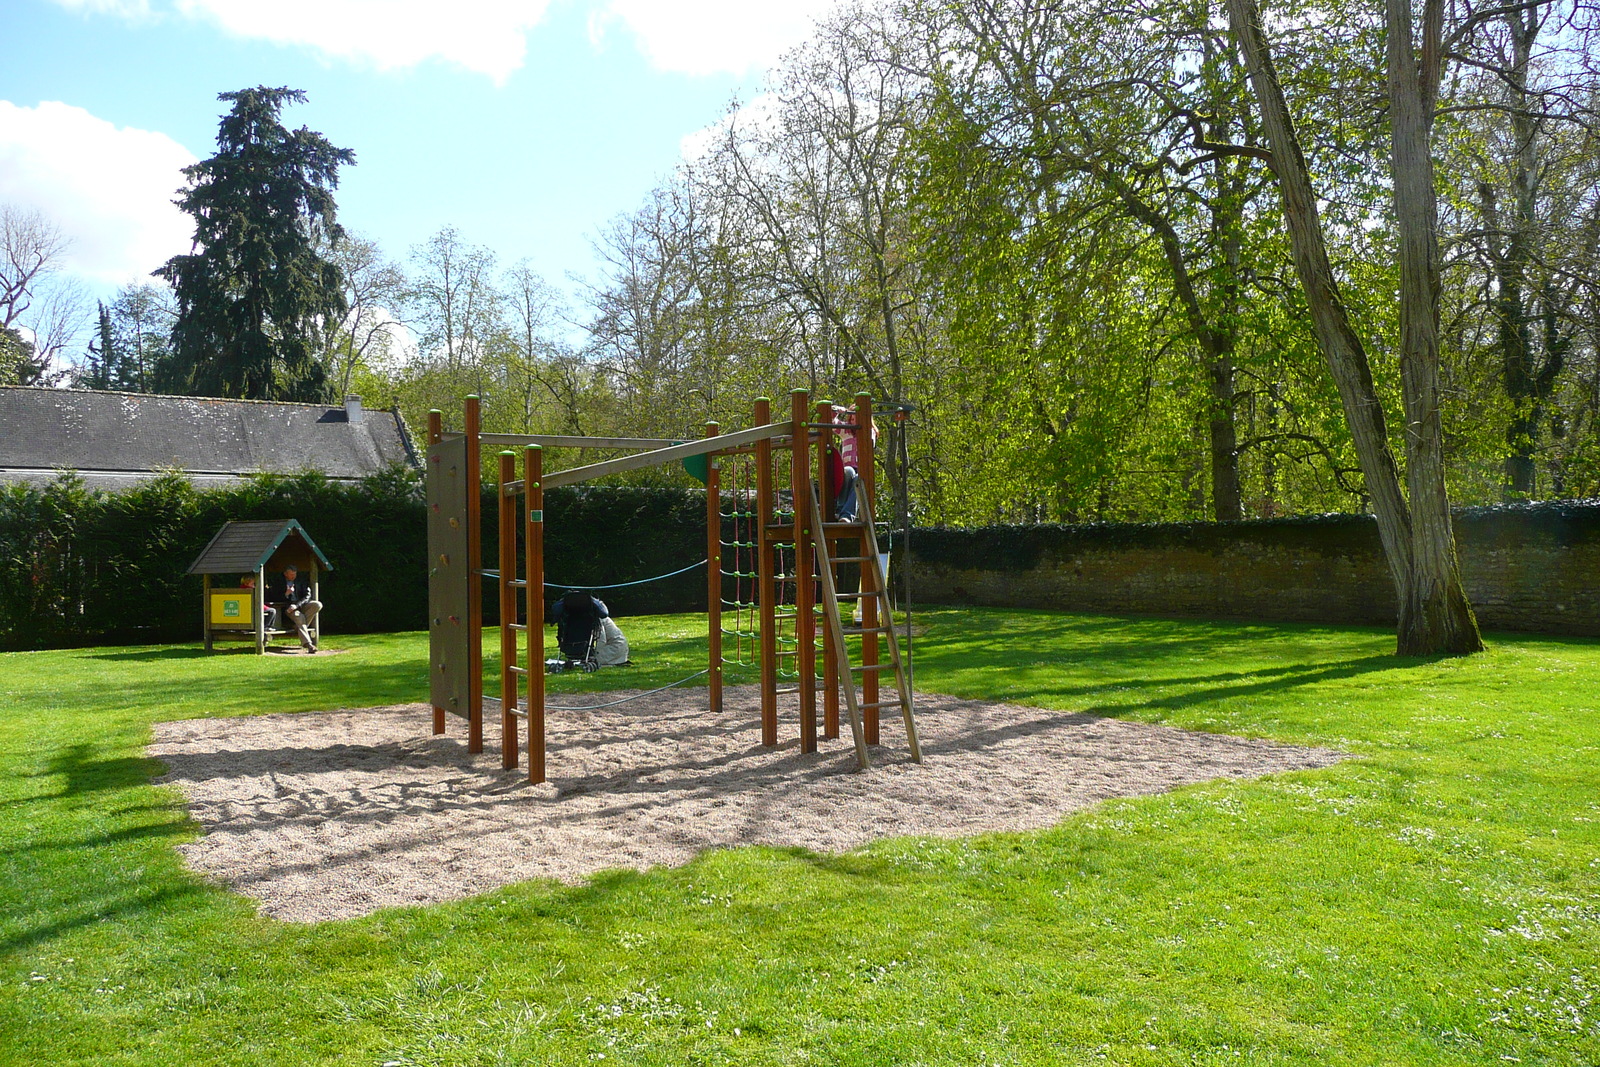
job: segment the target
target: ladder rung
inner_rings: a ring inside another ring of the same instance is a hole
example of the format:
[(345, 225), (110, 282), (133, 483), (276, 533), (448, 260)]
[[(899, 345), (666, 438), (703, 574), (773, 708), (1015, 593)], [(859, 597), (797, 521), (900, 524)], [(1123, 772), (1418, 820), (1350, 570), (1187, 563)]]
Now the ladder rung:
[(832, 557), (831, 562), (836, 563), (861, 562), (866, 562), (870, 561), (870, 557)]
[(880, 709), (888, 707), (903, 707), (903, 702), (899, 700), (894, 700), (890, 701), (882, 701), (863, 703), (858, 704), (858, 709), (863, 710), (876, 709)]
[(504, 583), (507, 585), (514, 588), (526, 588), (528, 584), (527, 580), (514, 579)]
[(864, 531), (866, 528), (863, 523), (855, 521), (833, 521), (821, 523), (822, 528), (826, 530), (847, 530)]
[(507, 668), (511, 673), (525, 675), (529, 672), (524, 668), (513, 665)]
[(789, 688), (775, 689), (775, 695), (785, 695), (797, 693), (800, 691), (799, 687), (793, 687)]
[(892, 662), (885, 663), (853, 665), (849, 669), (854, 672), (893, 670), (896, 665)]
[(526, 624), (516, 623), (505, 624), (513, 631), (526, 632), (528, 628), (527, 628)]
[(886, 633), (890, 631), (891, 627), (886, 626), (866, 627), (842, 627), (842, 633), (847, 636), (854, 635), (877, 634)]

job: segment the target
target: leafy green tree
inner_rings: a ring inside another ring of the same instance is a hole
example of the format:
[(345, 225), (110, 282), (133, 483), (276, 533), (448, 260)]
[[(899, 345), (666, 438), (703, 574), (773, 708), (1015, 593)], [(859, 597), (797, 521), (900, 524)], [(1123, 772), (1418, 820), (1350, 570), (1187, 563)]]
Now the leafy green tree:
[(86, 356), (74, 374), (74, 384), (80, 388), (95, 390), (124, 391), (130, 388), (127, 371), (130, 362), (117, 342), (110, 312), (101, 300), (98, 304), (97, 324), (94, 337), (89, 343)]
[(283, 106), (306, 100), (299, 89), (258, 87), (219, 95), (234, 106), (220, 121), (217, 155), (184, 170), (189, 182), (176, 203), (196, 220), (195, 252), (169, 260), (156, 274), (173, 284), (179, 308), (173, 334), (175, 369), (194, 395), (321, 402), (329, 397), (324, 336), (347, 312), (339, 268), (316, 251), (320, 245), (341, 239), (333, 195), (340, 166), (354, 163), (354, 153), (305, 128), (290, 132), (278, 119)]
[(0, 325), (0, 385), (22, 385), (28, 369), (32, 367), (34, 358), (33, 347), (16, 329)]

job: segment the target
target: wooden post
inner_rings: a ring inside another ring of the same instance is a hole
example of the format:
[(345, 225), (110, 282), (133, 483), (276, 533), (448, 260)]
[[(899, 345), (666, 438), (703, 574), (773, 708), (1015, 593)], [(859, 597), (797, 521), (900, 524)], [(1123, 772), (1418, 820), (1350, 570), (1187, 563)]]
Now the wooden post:
[[(722, 652), (722, 608), (720, 474), (715, 453), (707, 455), (706, 496), (707, 545), (708, 645), (708, 689), (710, 709), (713, 714), (720, 714), (722, 709), (723, 687)], [(716, 421), (707, 421), (704, 435), (711, 437), (718, 435), (721, 428)]]
[[(209, 652), (213, 651), (213, 639), (211, 625), (211, 574), (204, 574), (203, 580), (202, 615), (204, 646), (205, 651)], [(259, 610), (255, 613), (259, 618)], [(252, 604), (255, 599), (252, 595)]]
[(465, 401), (466, 468), (467, 516), (468, 617), (465, 621), (468, 671), (468, 751), (475, 754), (483, 752), (482, 582), (482, 545), (481, 498), (482, 477), (479, 434), (481, 429), (480, 398), (470, 394)]
[[(821, 514), (817, 516), (819, 536), (828, 538), (829, 560), (837, 556), (836, 542), (821, 524), (835, 520), (834, 487), (830, 488), (827, 475), (831, 467), (828, 461), (828, 450), (833, 438), (833, 430), (819, 430), (815, 449), (817, 478), (819, 483)], [(830, 740), (839, 738), (839, 662), (834, 643), (825, 638), (823, 645), (823, 737)], [(815, 406), (815, 420), (820, 423), (830, 423), (835, 421), (832, 402), (818, 402)]]
[[(319, 564), (316, 557), (313, 553), (310, 563), (310, 577), (311, 598), (321, 604)], [(321, 638), (321, 627), (322, 613), (320, 608), (312, 622), (312, 632), (313, 644), (314, 648), (320, 648)]]
[[(868, 631), (862, 635), (862, 681), (863, 727), (866, 744), (873, 745), (880, 744), (880, 721), (879, 708), (875, 706), (880, 700), (879, 672), (871, 668), (879, 662), (880, 643), (879, 635), (869, 631), (879, 625), (877, 596), (862, 595), (862, 629)], [(856, 394), (854, 422), (859, 467), (857, 473), (860, 483), (859, 491), (868, 504), (867, 511), (875, 516), (877, 512), (875, 494), (875, 455), (872, 437), (872, 398), (865, 392)], [(863, 563), (862, 567), (863, 579), (861, 591), (881, 592), (879, 577), (872, 565)], [(876, 530), (864, 531), (864, 536), (876, 537)], [(893, 625), (892, 615), (885, 623)], [(863, 546), (862, 556), (869, 555)]]
[(809, 392), (803, 388), (791, 391), (791, 492), (794, 508), (796, 594), (795, 598), (796, 668), (798, 676), (801, 746), (803, 754), (817, 751), (814, 588), (811, 539), (816, 516), (811, 514), (810, 501), (811, 458), (809, 444)]
[[(430, 446), (438, 443), (442, 440), (443, 432), (442, 412), (437, 409), (432, 409), (428, 412), (427, 441)], [(435, 705), (432, 710), (433, 714), (432, 731), (434, 735), (440, 735), (446, 732), (446, 712), (444, 708)]]
[(528, 445), (524, 450), (525, 522), (525, 615), (528, 638), (528, 741), (529, 781), (536, 784), (546, 781), (544, 639), (544, 591), (542, 449), (537, 445)]
[[(264, 612), (257, 610), (255, 614), (254, 629), (256, 640), (256, 650), (258, 655), (264, 655), (267, 643), (267, 637)], [(259, 591), (260, 601), (258, 606), (264, 606), (265, 580), (265, 565), (257, 567), (256, 576), (256, 586)]]
[[(769, 747), (778, 745), (777, 698), (775, 553), (771, 529), (774, 518), (773, 469), (772, 442), (764, 438), (755, 444), (756, 466), (756, 514), (753, 526), (757, 545), (757, 596), (759, 616), (760, 687), (762, 744)], [(771, 400), (762, 396), (754, 402), (755, 425), (763, 426), (771, 424)]]
[(516, 576), (518, 504), (517, 495), (508, 491), (508, 483), (515, 481), (516, 459), (514, 452), (507, 450), (499, 453), (498, 474), (499, 501), (498, 546), (501, 683), (502, 767), (508, 770), (515, 767), (518, 761), (517, 719), (518, 689), (516, 674), (518, 646), (515, 626), (518, 615), (514, 584)]

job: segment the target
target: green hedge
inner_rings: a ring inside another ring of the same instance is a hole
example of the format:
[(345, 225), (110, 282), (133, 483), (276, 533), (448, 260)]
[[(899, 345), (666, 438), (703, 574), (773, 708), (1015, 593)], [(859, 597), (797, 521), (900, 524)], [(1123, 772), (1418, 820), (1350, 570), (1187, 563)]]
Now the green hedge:
[[(0, 486), (0, 649), (11, 650), (199, 639), (201, 579), (183, 573), (224, 521), (292, 517), (300, 521), (335, 566), (323, 579), (327, 630), (338, 633), (424, 629), (427, 598), (425, 506), (417, 474), (397, 469), (353, 487), (332, 483), (319, 474), (264, 475), (234, 487), (198, 490), (180, 474), (163, 475), (124, 493), (91, 492), (72, 474), (45, 486)], [(663, 574), (704, 558), (704, 495), (691, 490), (576, 487), (546, 494), (546, 561), (551, 580), (582, 584), (610, 584)], [(700, 610), (705, 608), (705, 573), (701, 567), (670, 581), (599, 593), (619, 615)], [(494, 567), (497, 494), (483, 491), (486, 566)], [(496, 599), (485, 595), (485, 622), (495, 622)]]
[[(1218, 553), (1245, 543), (1340, 556), (1356, 553), (1381, 556), (1382, 549), (1375, 517), (1363, 514), (1331, 514), (1278, 519), (1229, 522), (998, 525), (974, 528), (916, 528), (910, 549), (917, 562), (973, 570), (1023, 572), (1037, 568), (1042, 561), (1069, 558), (1078, 552), (1177, 548)], [(1551, 539), (1559, 543), (1600, 538), (1600, 504), (1595, 501), (1559, 501), (1455, 509), (1454, 527), (1460, 547), (1524, 543), (1531, 539)]]
[(349, 632), (422, 628), (425, 623), (425, 536), (420, 482), (413, 473), (398, 468), (353, 487), (333, 483), (320, 474), (264, 475), (234, 487), (198, 490), (182, 474), (166, 474), (124, 492), (89, 491), (75, 475), (65, 475), (44, 488), (9, 484), (0, 494), (0, 649), (24, 649), (90, 644), (188, 640), (200, 637), (201, 578), (183, 573), (224, 522), (231, 520), (298, 518), (335, 566), (322, 580), (330, 630)]

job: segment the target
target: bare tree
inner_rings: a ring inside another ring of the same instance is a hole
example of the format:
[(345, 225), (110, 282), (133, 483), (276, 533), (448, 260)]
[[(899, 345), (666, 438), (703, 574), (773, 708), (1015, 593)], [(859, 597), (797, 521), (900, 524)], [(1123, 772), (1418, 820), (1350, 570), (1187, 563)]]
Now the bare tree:
[(560, 296), (526, 260), (521, 260), (504, 274), (501, 286), (507, 318), (505, 326), (511, 342), (506, 374), (507, 384), (521, 407), (521, 432), (532, 433), (541, 398), (547, 398), (562, 410), (561, 422), (564, 429), (582, 424), (577, 405), (579, 391), (571, 373), (569, 355), (553, 334), (563, 319)]
[(446, 227), (412, 251), (412, 259), (418, 270), (409, 291), (408, 307), (420, 330), (422, 361), (442, 364), (443, 368), (453, 373), (465, 370), (481, 394), (485, 386), (485, 346), (491, 341), (498, 319), (501, 296), (493, 281), (495, 254), (486, 247), (467, 244), (454, 227)]
[(86, 302), (80, 286), (56, 278), (69, 243), (57, 226), (36, 210), (26, 210), (10, 205), (0, 205), (0, 324), (16, 341), (8, 344), (14, 384), (52, 384), (65, 374), (65, 369), (51, 369), (75, 345), (85, 322)]
[(348, 232), (342, 240), (334, 243), (324, 254), (341, 269), (348, 311), (338, 329), (328, 331), (329, 350), (326, 359), (343, 395), (348, 394), (352, 376), (358, 367), (366, 366), (371, 358), (384, 354), (401, 324), (397, 314), (407, 295), (407, 281), (400, 266), (384, 257), (376, 242)]

